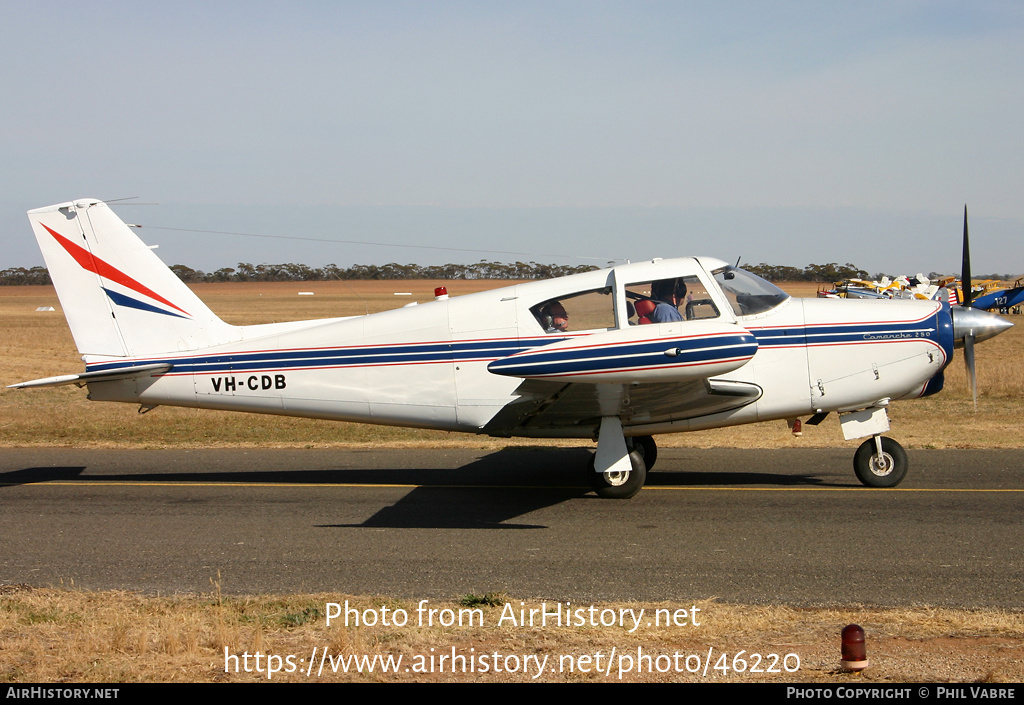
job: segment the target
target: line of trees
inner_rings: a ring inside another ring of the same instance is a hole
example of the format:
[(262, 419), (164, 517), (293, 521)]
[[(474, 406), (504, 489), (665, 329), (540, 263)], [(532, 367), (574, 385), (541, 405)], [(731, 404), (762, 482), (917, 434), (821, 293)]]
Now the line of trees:
[[(252, 281), (263, 282), (292, 281), (437, 279), (458, 280), (495, 279), (546, 279), (598, 269), (594, 264), (573, 266), (518, 262), (510, 263), (482, 261), (474, 264), (450, 264), (431, 266), (391, 263), (380, 265), (355, 265), (345, 268), (332, 264), (317, 268), (299, 264), (263, 264), (239, 263), (235, 268), (222, 268), (209, 273), (178, 264), (169, 267), (185, 283)], [(832, 263), (821, 265), (813, 264), (800, 268), (762, 263), (757, 265), (743, 264), (744, 268), (770, 281), (834, 282), (852, 278), (881, 279), (883, 273), (872, 275), (850, 263), (843, 265)], [(52, 283), (45, 267), (37, 266), (30, 268), (19, 267), (0, 270), (0, 285), (43, 285)], [(975, 279), (996, 279), (1011, 280), (1013, 275), (975, 275)], [(934, 279), (937, 275), (933, 272), (929, 276)]]
[(743, 268), (765, 279), (776, 282), (787, 281), (830, 282), (856, 278), (860, 279), (869, 278), (868, 272), (857, 267), (850, 263), (843, 265), (832, 263), (822, 265), (811, 264), (802, 269), (788, 266), (772, 265), (763, 263), (756, 265), (743, 264)]
[(433, 279), (461, 280), (472, 279), (545, 279), (598, 269), (592, 265), (581, 265), (575, 266), (517, 262), (509, 263), (482, 261), (474, 264), (450, 264), (431, 266), (391, 263), (380, 265), (368, 265), (358, 264), (345, 268), (332, 264), (317, 268), (299, 264), (262, 264), (240, 263), (234, 268), (222, 268), (210, 273), (180, 265), (171, 266), (172, 271), (186, 283), (242, 281), (272, 282), (277, 281), (374, 280)]
[(47, 285), (52, 283), (46, 268), (41, 266), (37, 266), (29, 269), (22, 267), (10, 268), (0, 271), (0, 285), (10, 285), (14, 286), (25, 285)]
[[(346, 280), (459, 279), (546, 279), (598, 269), (593, 265), (581, 265), (575, 266), (517, 262), (509, 263), (483, 261), (473, 264), (450, 264), (431, 266), (391, 263), (380, 265), (356, 265), (346, 268), (331, 264), (318, 268), (300, 264), (263, 264), (239, 263), (235, 268), (222, 268), (212, 272), (206, 272), (180, 264), (169, 267), (184, 283), (256, 281), (261, 282)], [(0, 285), (46, 285), (52, 283), (46, 267), (37, 266), (30, 268), (18, 267), (0, 270)]]

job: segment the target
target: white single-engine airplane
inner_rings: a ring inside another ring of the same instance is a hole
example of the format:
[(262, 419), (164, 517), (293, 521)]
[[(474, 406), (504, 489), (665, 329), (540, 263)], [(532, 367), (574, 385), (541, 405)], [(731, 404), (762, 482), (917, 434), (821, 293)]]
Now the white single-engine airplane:
[(245, 326), (224, 324), (101, 200), (84, 199), (29, 211), (29, 217), (87, 372), (15, 384), (22, 388), (68, 384), (87, 385), (91, 400), (139, 403), (142, 409), (170, 405), (440, 429), (506, 437), (597, 438), (597, 449), (587, 476), (602, 497), (627, 498), (639, 492), (657, 455), (653, 435), (807, 416), (812, 424), (837, 411), (846, 439), (868, 437), (854, 456), (855, 472), (864, 485), (894, 487), (906, 475), (906, 454), (898, 443), (880, 435), (889, 428), (886, 406), (893, 400), (937, 393), (956, 343), (972, 346), (1012, 325), (993, 314), (936, 301), (887, 301), (795, 299), (768, 282), (719, 260), (703, 257), (654, 260), (450, 298), (443, 294), (424, 304), (355, 317)]

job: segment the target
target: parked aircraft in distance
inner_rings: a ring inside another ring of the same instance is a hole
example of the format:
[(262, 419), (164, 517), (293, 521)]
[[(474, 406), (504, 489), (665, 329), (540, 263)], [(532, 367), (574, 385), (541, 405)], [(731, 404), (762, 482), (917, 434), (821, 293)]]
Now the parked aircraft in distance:
[(596, 438), (598, 444), (587, 475), (599, 496), (631, 498), (642, 487), (658, 453), (653, 435), (809, 416), (812, 425), (837, 412), (846, 439), (867, 437), (854, 456), (856, 476), (867, 486), (891, 487), (902, 481), (907, 469), (906, 454), (898, 443), (881, 435), (890, 428), (886, 409), (892, 400), (937, 393), (956, 344), (972, 346), (1011, 325), (993, 314), (932, 301), (793, 299), (774, 285), (726, 262), (702, 256), (653, 260), (449, 298), (444, 292), (425, 304), (354, 317), (243, 326), (224, 324), (101, 200), (83, 199), (29, 211), (28, 215), (87, 371), (26, 382), (13, 387), (84, 384), (91, 400), (136, 403), (143, 409), (171, 405), (440, 429), (504, 437)]
[(1008, 313), (1015, 309), (1019, 314), (1019, 307), (1024, 305), (1024, 279), (1019, 279), (1010, 287), (999, 288), (977, 296), (972, 303), (974, 307), (985, 310), (997, 310), (1001, 313)]
[(892, 299), (934, 299), (941, 287), (937, 284), (933, 284), (923, 273), (912, 277), (900, 276), (894, 279), (884, 276), (879, 280), (850, 279), (834, 283), (830, 289), (819, 289), (818, 298), (852, 298), (877, 299), (881, 298)]

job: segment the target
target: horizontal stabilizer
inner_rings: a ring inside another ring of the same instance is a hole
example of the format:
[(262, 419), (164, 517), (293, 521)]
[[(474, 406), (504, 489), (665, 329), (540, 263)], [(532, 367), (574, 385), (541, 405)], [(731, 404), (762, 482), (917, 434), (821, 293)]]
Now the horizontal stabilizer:
[(49, 387), (76, 384), (80, 386), (92, 382), (111, 381), (165, 372), (171, 369), (172, 365), (168, 363), (155, 363), (112, 370), (63, 375), (24, 382), (8, 386), (8, 388), (24, 388)]

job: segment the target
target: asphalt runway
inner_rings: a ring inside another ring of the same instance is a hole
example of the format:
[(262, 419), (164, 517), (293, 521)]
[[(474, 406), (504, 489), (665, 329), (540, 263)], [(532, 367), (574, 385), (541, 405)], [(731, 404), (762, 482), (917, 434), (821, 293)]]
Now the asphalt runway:
[(160, 450), (0, 449), (0, 584), (60, 585), (166, 593), (211, 591), (216, 579), (225, 593), (318, 592), (440, 599), (497, 591), (516, 597), (581, 602), (601, 600), (719, 600), (755, 604), (986, 607), (1024, 608), (1024, 469), (1024, 451), (911, 450), (908, 478), (895, 491), (862, 488), (852, 473), (853, 448), (780, 450), (663, 449), (646, 488), (631, 501), (602, 500), (584, 490), (582, 473), (588, 450), (526, 447), (492, 452), (466, 450)]

